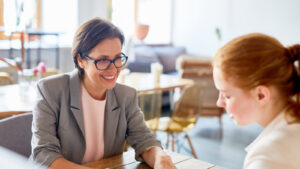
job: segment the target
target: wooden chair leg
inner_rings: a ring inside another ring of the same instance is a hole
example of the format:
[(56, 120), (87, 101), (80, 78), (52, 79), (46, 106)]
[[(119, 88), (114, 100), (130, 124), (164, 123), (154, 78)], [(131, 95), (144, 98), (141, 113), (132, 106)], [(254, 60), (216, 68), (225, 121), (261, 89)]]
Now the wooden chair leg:
[(124, 148), (124, 152), (127, 152), (129, 147), (130, 147), (129, 143), (126, 141), (125, 140)]
[(172, 135), (172, 150), (174, 153), (175, 149), (175, 139), (173, 133)]
[(190, 147), (193, 155), (196, 159), (198, 158), (193, 147), (191, 140), (188, 134), (186, 134), (186, 137), (188, 141)]
[(171, 133), (167, 132), (167, 136), (166, 149), (168, 149), (169, 142), (169, 138), (170, 134)]
[(219, 118), (220, 132), (220, 138), (224, 137), (223, 136), (223, 131), (222, 118), (222, 112), (220, 112)]

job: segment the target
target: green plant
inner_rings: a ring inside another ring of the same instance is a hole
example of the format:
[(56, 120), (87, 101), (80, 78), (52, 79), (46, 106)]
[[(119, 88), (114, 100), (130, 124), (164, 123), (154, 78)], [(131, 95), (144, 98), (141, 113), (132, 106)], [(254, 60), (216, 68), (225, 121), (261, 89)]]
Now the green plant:
[(215, 32), (219, 41), (223, 40), (222, 39), (222, 36), (221, 31), (219, 27), (216, 27), (215, 30)]

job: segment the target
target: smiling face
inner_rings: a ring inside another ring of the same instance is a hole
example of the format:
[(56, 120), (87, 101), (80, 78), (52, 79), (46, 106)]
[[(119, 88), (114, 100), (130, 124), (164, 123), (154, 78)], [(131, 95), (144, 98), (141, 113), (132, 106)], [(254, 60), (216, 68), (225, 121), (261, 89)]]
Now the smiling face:
[[(91, 61), (86, 59), (82, 59), (79, 55), (77, 58), (80, 66), (84, 71), (83, 79), (83, 83), (85, 87), (91, 96), (97, 99), (97, 98), (101, 98), (105, 97), (105, 93), (107, 89), (111, 89), (116, 86), (116, 81), (119, 75), (121, 68), (116, 68), (113, 63), (110, 66), (107, 70), (97, 70), (94, 63)], [(121, 55), (121, 46), (122, 48), (121, 41), (117, 38), (113, 38), (111, 39), (106, 39), (102, 41), (92, 49), (88, 56), (93, 60), (104, 59), (104, 58), (112, 60), (117, 57)]]
[(257, 122), (257, 118), (260, 116), (258, 110), (259, 106), (255, 98), (255, 94), (251, 91), (247, 92), (229, 82), (224, 78), (220, 68), (216, 67), (214, 67), (213, 71), (213, 75), (216, 88), (219, 90), (219, 97), (217, 102), (217, 106), (222, 107), (226, 109), (226, 112), (230, 114), (230, 117), (234, 119), (237, 125), (248, 125)]

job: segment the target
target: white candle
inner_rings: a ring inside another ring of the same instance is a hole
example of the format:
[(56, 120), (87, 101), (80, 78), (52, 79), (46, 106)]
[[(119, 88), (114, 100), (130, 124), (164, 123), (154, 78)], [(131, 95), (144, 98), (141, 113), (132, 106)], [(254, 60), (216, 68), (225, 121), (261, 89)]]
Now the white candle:
[(119, 75), (119, 82), (124, 84), (125, 82), (126, 77), (130, 72), (130, 70), (128, 69), (125, 69), (121, 70), (121, 71)]
[(151, 66), (151, 72), (153, 76), (154, 84), (157, 85), (160, 83), (160, 75), (161, 75), (163, 70), (163, 66), (159, 63), (152, 63)]

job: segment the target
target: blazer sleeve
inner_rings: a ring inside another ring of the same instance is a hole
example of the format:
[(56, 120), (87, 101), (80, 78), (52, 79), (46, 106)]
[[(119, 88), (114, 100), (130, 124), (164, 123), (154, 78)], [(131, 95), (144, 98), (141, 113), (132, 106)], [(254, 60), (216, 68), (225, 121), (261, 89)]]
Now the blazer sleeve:
[(149, 148), (155, 146), (161, 147), (162, 148), (160, 141), (158, 141), (147, 126), (144, 120), (144, 116), (138, 105), (138, 102), (137, 93), (135, 92), (133, 99), (132, 99), (128, 109), (127, 128), (127, 140), (130, 145), (135, 149), (135, 156), (136, 160), (141, 160), (141, 156), (140, 155)]
[(61, 150), (60, 145), (59, 139), (57, 137), (56, 127), (58, 122), (57, 112), (59, 111), (58, 104), (51, 100), (50, 95), (50, 91), (47, 92), (47, 90), (43, 83), (39, 83), (37, 86), (37, 102), (33, 112), (32, 133), (32, 142), (31, 140), (32, 152), (31, 159), (38, 163), (43, 165), (48, 166), (56, 159), (62, 157), (60, 150)]

